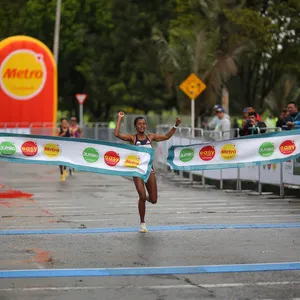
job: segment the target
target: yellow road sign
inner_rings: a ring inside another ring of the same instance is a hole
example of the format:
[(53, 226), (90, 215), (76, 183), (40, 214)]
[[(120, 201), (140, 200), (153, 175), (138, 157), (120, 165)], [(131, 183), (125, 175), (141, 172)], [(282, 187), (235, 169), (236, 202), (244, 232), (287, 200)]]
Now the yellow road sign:
[(206, 87), (206, 85), (193, 73), (188, 77), (187, 77), (185, 81), (184, 80), (180, 86), (180, 89), (192, 100), (194, 100), (203, 92)]

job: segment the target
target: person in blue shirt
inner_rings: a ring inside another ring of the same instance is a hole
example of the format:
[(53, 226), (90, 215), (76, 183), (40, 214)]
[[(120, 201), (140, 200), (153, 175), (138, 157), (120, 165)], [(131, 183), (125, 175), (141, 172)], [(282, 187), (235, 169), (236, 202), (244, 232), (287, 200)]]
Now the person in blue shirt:
[(288, 129), (294, 129), (298, 127), (299, 129), (300, 121), (300, 112), (298, 111), (298, 107), (296, 103), (292, 101), (293, 102), (289, 102), (287, 107), (288, 113), (289, 113), (284, 122)]

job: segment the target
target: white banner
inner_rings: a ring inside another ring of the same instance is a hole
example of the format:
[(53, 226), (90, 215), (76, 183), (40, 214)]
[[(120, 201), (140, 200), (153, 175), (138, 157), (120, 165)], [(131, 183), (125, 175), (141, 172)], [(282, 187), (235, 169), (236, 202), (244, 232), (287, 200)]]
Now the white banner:
[(43, 136), (4, 133), (0, 133), (0, 160), (22, 163), (36, 164), (63, 165), (85, 171), (93, 172), (111, 175), (139, 177), (146, 181), (150, 174), (154, 156), (154, 150), (152, 149), (130, 145), (113, 143), (93, 140)]
[(295, 185), (299, 185), (300, 183), (300, 158), (295, 159), (297, 160), (292, 161), (288, 161), (283, 164), (283, 182), (287, 184)]
[(168, 162), (172, 169), (189, 171), (198, 170), (208, 170), (232, 168), (273, 164), (294, 159), (300, 156), (300, 130), (275, 132), (258, 135), (253, 135), (235, 139), (214, 142), (210, 143), (175, 146), (170, 147), (168, 153)]

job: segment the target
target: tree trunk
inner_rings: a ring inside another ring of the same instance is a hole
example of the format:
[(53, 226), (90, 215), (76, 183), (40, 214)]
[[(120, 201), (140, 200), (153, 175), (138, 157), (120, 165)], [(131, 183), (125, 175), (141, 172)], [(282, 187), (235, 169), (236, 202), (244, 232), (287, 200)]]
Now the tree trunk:
[(223, 86), (222, 91), (222, 101), (221, 99), (222, 106), (229, 115), (229, 92), (227, 87)]

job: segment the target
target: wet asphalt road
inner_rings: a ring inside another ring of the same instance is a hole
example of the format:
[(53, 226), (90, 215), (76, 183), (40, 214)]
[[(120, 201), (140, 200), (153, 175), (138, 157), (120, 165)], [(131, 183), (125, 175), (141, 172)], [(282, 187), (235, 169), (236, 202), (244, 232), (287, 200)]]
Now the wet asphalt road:
[[(246, 265), (261, 264), (263, 268), (269, 264), (300, 261), (300, 227), (283, 228), (288, 224), (300, 224), (300, 199), (276, 199), (265, 196), (251, 196), (240, 193), (230, 193), (213, 189), (205, 189), (181, 186), (176, 182), (171, 182), (158, 176), (159, 186), (159, 201), (157, 205), (147, 205), (147, 226), (161, 226), (143, 235), (137, 232), (139, 221), (136, 204), (138, 199), (131, 180), (123, 178), (79, 172), (63, 183), (59, 182), (58, 168), (53, 167), (11, 164), (0, 162), (0, 232), (0, 270), (45, 270), (70, 269), (69, 277), (39, 278), (0, 278), (0, 299), (64, 299), (68, 300), (95, 299), (147, 299), (151, 300), (182, 299), (300, 299), (300, 271), (233, 272), (221, 273), (221, 268), (216, 267), (218, 273), (208, 274), (188, 274), (148, 275), (147, 267), (207, 266), (241, 264)], [(120, 268), (140, 268), (146, 272), (141, 276), (72, 277), (72, 270), (84, 268), (109, 268), (113, 270)], [(5, 230), (25, 231), (30, 229), (41, 230), (64, 229), (71, 230), (65, 234), (41, 234), (33, 235), (5, 234)], [(93, 228), (104, 228), (104, 232), (91, 234), (84, 231)], [(253, 224), (255, 228), (238, 229), (236, 225)], [(111, 228), (131, 229), (128, 232), (109, 232)], [(278, 228), (264, 228), (265, 223), (276, 224)], [(83, 229), (83, 234), (71, 234), (73, 229)], [(199, 225), (195, 230), (186, 230), (189, 224)], [(218, 224), (225, 224), (224, 229), (218, 229)], [(170, 230), (177, 225), (184, 225), (176, 230)], [(201, 225), (211, 225), (210, 229), (205, 229)], [(26, 192), (34, 195), (26, 198)]]

